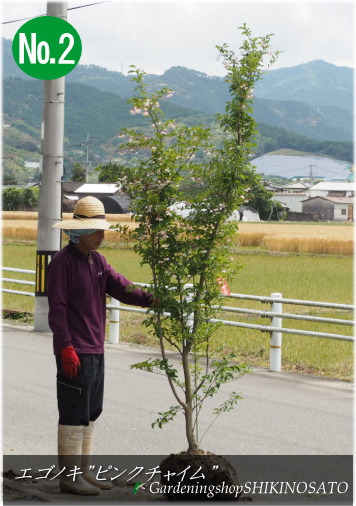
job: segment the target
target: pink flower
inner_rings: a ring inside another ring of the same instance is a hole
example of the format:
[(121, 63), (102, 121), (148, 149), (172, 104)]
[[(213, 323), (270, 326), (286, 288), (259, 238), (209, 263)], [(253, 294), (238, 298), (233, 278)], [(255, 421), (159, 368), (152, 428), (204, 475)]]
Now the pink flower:
[(134, 108), (130, 110), (130, 114), (138, 114), (142, 112), (142, 109), (137, 107), (134, 107)]

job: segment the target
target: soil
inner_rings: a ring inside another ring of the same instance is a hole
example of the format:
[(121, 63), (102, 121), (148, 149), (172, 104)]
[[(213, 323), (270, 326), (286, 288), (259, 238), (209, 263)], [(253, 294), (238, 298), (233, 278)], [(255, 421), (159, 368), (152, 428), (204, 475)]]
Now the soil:
[(238, 479), (235, 469), (231, 465), (226, 459), (220, 456), (200, 451), (195, 452), (183, 452), (179, 454), (172, 454), (160, 463), (162, 492), (170, 501), (239, 501), (241, 496)]

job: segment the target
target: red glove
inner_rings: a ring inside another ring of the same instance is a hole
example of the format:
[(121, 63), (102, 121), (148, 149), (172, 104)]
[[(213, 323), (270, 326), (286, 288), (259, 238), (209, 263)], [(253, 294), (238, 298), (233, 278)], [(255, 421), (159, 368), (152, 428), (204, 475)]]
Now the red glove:
[(68, 347), (61, 350), (61, 357), (63, 370), (65, 375), (71, 379), (76, 378), (78, 370), (81, 366), (78, 356), (74, 350), (73, 345)]

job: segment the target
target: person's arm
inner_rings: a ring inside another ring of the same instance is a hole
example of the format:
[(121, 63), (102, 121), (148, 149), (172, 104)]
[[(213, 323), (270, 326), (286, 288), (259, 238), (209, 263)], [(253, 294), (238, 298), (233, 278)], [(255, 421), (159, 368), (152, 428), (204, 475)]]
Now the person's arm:
[(53, 333), (54, 345), (55, 350), (60, 350), (63, 371), (68, 378), (75, 378), (80, 367), (80, 361), (73, 347), (70, 333), (68, 328), (67, 317), (67, 305), (70, 279), (71, 275), (69, 266), (62, 262), (57, 262), (53, 259), (49, 265), (47, 280), (47, 285), (49, 308), (48, 319), (50, 327)]
[(134, 288), (134, 284), (121, 274), (117, 273), (106, 261), (105, 272), (107, 278), (106, 289), (107, 294), (125, 304), (150, 308), (154, 303), (154, 295), (138, 287)]

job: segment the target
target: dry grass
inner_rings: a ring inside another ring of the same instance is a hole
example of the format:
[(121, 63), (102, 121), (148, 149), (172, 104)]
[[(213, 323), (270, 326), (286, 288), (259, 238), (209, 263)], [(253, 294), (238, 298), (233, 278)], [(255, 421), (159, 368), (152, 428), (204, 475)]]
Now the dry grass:
[[(37, 232), (38, 212), (7, 211), (2, 211), (2, 235), (4, 239), (23, 240), (37, 240)], [(131, 220), (131, 215), (123, 215), (107, 214), (106, 219), (113, 225), (119, 224), (134, 227), (135, 225)], [(106, 233), (106, 240), (109, 242), (121, 242), (123, 239), (121, 235), (117, 232), (109, 229)], [(72, 213), (63, 213), (63, 219), (68, 219), (72, 217)]]
[(353, 223), (347, 222), (343, 223), (339, 222), (305, 222), (301, 223), (291, 222), (240, 222), (238, 225), (240, 235), (251, 234), (257, 234), (262, 233), (269, 236), (285, 237), (289, 238), (294, 237), (305, 238), (309, 237), (321, 239), (331, 239), (343, 241), (352, 240), (354, 231)]
[(38, 212), (26, 211), (2, 211), (2, 220), (30, 220), (37, 221), (38, 216)]
[(354, 227), (350, 224), (342, 224), (338, 223), (322, 224), (307, 223), (299, 224), (285, 222), (281, 223), (253, 223), (241, 222), (239, 225), (239, 233), (234, 242), (237, 247), (257, 247), (267, 251), (276, 252), (343, 255), (353, 255), (354, 251), (354, 239), (353, 241)]
[[(29, 220), (37, 223), (38, 216), (38, 212), (12, 211), (2, 211), (2, 221), (13, 220), (19, 221), (25, 220)], [(106, 214), (106, 219), (114, 224), (118, 222), (126, 223), (131, 222), (131, 215), (127, 214), (128, 215), (122, 214), (123, 215), (111, 214)], [(63, 219), (68, 219), (72, 218), (72, 213), (63, 213)]]
[(291, 252), (298, 253), (321, 254), (344, 255), (353, 255), (354, 249), (354, 244), (352, 240), (346, 241), (311, 238), (306, 239), (300, 238), (282, 238), (268, 237), (263, 239), (262, 247), (268, 251)]
[(37, 228), (21, 226), (22, 227), (14, 227), (7, 225), (3, 224), (2, 233), (3, 239), (11, 239), (20, 241), (23, 240), (28, 240), (33, 241), (37, 239)]
[(301, 254), (305, 253), (312, 254), (353, 255), (354, 251), (354, 244), (353, 240), (336, 240), (318, 237), (293, 237), (270, 235), (260, 232), (249, 234), (240, 233), (234, 242), (237, 247), (256, 247), (266, 251), (275, 252), (297, 253)]
[[(306, 223), (300, 224), (284, 222), (261, 222), (257, 223), (239, 222), (239, 232), (234, 242), (235, 246), (245, 248), (258, 248), (264, 251), (276, 252), (343, 255), (353, 255), (354, 249), (354, 243), (353, 239), (354, 229), (351, 223)], [(21, 240), (37, 240), (37, 212), (2, 212), (3, 226), (2, 231), (4, 239)], [(119, 224), (124, 226), (135, 227), (135, 223), (131, 221), (131, 215), (117, 215), (107, 214), (107, 219), (113, 225)], [(120, 233), (109, 229), (106, 233), (106, 242), (119, 244), (126, 243), (126, 239)], [(65, 213), (62, 218), (67, 219), (71, 218), (71, 213)]]

